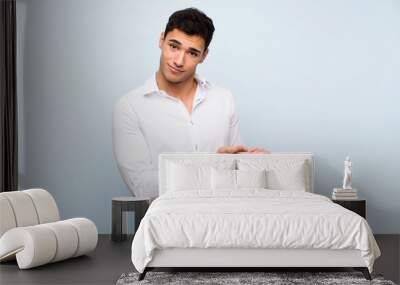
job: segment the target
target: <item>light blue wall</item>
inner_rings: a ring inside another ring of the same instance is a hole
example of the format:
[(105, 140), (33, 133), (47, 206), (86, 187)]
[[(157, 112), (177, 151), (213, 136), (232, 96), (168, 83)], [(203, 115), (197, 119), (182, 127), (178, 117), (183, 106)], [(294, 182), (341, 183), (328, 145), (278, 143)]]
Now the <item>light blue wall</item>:
[(159, 57), (158, 40), (170, 14), (177, 9), (193, 6), (200, 8), (213, 18), (216, 29), (208, 58), (198, 71), (212, 82), (230, 88), (234, 94), (240, 119), (242, 135), (247, 145), (267, 147), (275, 151), (311, 151), (316, 155), (316, 192), (329, 196), (332, 188), (341, 185), (343, 161), (347, 153), (353, 158), (354, 184), (367, 201), (368, 219), (375, 233), (400, 233), (400, 177), (399, 173), (400, 149), (399, 107), (400, 101), (400, 1), (365, 0), (307, 1), (175, 1), (41, 0), (18, 0), (18, 60), (20, 116), (20, 173), (22, 188), (44, 187), (53, 194), (58, 203), (63, 217), (85, 216), (94, 220), (102, 234), (110, 232), (111, 210), (111, 197), (128, 194), (116, 167), (112, 153), (111, 138), (111, 116), (114, 103), (120, 96), (139, 85), (157, 69)]

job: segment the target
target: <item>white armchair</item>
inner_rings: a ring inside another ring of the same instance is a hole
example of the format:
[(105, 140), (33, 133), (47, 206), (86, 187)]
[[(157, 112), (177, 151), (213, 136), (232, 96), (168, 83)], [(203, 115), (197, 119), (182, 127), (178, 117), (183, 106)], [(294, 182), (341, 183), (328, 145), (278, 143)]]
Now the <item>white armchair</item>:
[(0, 193), (0, 262), (16, 259), (20, 269), (26, 269), (82, 255), (94, 250), (97, 244), (98, 236), (97, 228), (91, 220), (84, 218), (77, 218), (60, 221), (59, 211), (56, 203), (50, 193), (43, 189), (28, 189), (30, 190), (7, 192)]

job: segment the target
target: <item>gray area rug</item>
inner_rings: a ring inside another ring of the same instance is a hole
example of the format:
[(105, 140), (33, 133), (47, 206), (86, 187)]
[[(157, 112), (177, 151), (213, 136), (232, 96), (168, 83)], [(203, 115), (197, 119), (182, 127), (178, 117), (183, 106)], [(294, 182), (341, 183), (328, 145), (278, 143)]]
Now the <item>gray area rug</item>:
[(272, 285), (280, 284), (284, 285), (301, 284), (326, 284), (330, 285), (363, 284), (396, 285), (391, 281), (383, 279), (382, 275), (378, 275), (372, 274), (373, 281), (366, 280), (361, 272), (155, 272), (149, 271), (144, 280), (138, 281), (139, 273), (123, 273), (115, 285), (154, 284), (160, 285), (167, 284), (177, 285), (192, 284), (211, 284), (216, 285), (220, 284), (224, 285), (241, 284), (263, 284)]

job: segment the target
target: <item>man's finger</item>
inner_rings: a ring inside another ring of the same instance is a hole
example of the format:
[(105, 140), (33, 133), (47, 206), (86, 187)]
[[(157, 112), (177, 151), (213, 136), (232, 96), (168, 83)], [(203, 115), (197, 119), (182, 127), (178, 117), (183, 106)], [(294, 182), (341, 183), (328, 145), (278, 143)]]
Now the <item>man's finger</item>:
[(235, 150), (235, 152), (247, 151), (247, 148), (243, 145), (236, 145), (238, 146), (234, 146)]
[(228, 151), (227, 152), (231, 154), (235, 154), (237, 152), (237, 148), (233, 146), (231, 147), (227, 147)]
[(220, 147), (217, 151), (217, 153), (221, 153), (221, 154), (225, 153), (229, 153), (229, 147), (223, 146), (224, 147)]
[(258, 149), (254, 152), (257, 153), (270, 154), (271, 152), (271, 151), (264, 149)]
[(225, 147), (220, 147), (217, 152), (219, 153), (232, 154), (236, 153), (237, 151), (235, 146), (223, 146)]
[(271, 152), (271, 151), (266, 149), (254, 147), (250, 148), (249, 147), (249, 152), (252, 153), (259, 153), (270, 154)]

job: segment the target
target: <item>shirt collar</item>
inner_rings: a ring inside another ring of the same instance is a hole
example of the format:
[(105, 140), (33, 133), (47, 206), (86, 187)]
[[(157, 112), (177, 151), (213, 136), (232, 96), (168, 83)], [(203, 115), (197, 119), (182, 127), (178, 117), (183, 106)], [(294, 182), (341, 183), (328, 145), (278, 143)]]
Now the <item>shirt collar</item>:
[[(156, 80), (155, 73), (154, 75), (147, 79), (144, 85), (144, 95), (149, 95), (154, 93), (158, 93), (160, 91), (157, 85)], [(200, 87), (203, 89), (207, 89), (210, 88), (210, 82), (205, 79), (206, 78), (201, 77), (197, 74), (195, 74), (195, 79)]]

